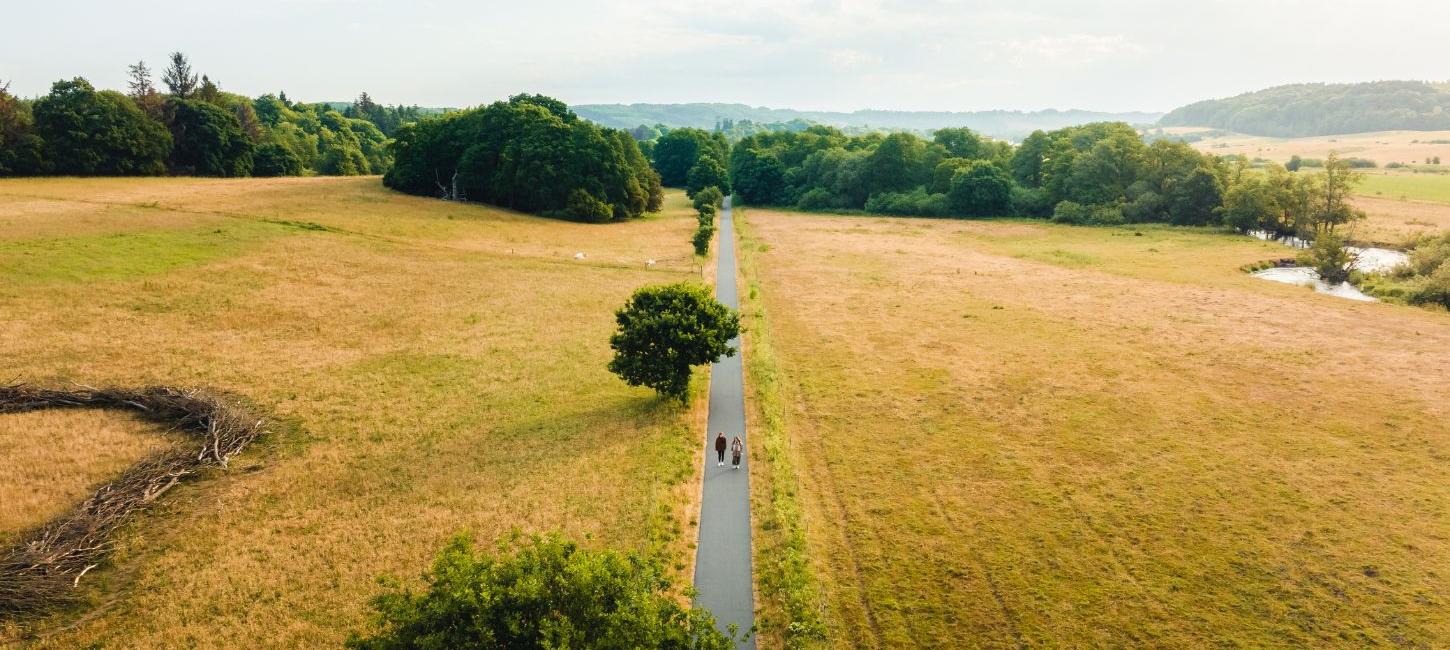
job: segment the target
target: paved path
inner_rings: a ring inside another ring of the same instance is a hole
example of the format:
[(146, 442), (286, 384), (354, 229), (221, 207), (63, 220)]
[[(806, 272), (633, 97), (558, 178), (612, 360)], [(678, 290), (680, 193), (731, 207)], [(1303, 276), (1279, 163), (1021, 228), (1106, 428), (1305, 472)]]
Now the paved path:
[[(708, 426), (703, 447), (706, 456), (694, 585), (698, 593), (696, 602), (713, 613), (721, 629), (734, 622), (743, 633), (753, 626), (753, 592), (748, 470), (748, 454), (743, 458), (740, 470), (732, 470), (728, 450), (725, 467), (718, 467), (713, 445), (715, 435), (723, 430), (729, 440), (738, 435), (745, 440), (745, 421), (741, 354), (737, 354), (712, 364), (710, 387)], [(716, 296), (721, 303), (738, 310), (735, 249), (731, 208), (728, 197), (720, 215)], [(754, 635), (739, 647), (755, 648)], [(740, 343), (737, 337), (730, 345), (739, 351)]]

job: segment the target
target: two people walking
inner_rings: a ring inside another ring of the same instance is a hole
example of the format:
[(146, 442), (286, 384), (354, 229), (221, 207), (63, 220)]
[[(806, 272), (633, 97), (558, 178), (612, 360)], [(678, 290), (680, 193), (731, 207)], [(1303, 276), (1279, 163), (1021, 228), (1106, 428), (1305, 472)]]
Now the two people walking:
[(724, 431), (718, 433), (714, 443), (715, 450), (717, 453), (717, 466), (724, 466), (725, 462), (725, 453), (728, 446), (732, 453), (732, 469), (739, 469), (744, 447), (742, 439), (738, 435), (733, 437), (733, 441), (727, 443)]

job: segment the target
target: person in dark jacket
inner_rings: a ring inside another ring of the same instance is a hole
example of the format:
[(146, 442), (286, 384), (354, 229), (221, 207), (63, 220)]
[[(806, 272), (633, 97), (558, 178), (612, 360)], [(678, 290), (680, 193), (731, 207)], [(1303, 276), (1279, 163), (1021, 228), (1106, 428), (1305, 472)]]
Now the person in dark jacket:
[(731, 445), (732, 455), (732, 469), (739, 469), (744, 447), (742, 439), (738, 435), (733, 438)]
[(717, 453), (717, 466), (724, 466), (725, 454), (727, 447), (727, 440), (723, 431), (718, 433), (714, 446)]

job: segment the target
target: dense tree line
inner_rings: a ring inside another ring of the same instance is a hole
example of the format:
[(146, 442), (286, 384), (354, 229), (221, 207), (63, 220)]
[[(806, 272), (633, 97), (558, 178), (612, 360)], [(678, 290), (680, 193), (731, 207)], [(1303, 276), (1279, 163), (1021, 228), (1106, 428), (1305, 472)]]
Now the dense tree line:
[(1026, 216), (1076, 224), (1110, 224), (1156, 222), (1196, 226), (1227, 224), (1243, 230), (1262, 230), (1277, 236), (1316, 237), (1333, 234), (1336, 227), (1360, 217), (1345, 199), (1355, 178), (1351, 162), (1331, 155), (1320, 174), (1294, 174), (1276, 165), (1261, 173), (1200, 152), (1181, 142), (1157, 140), (1149, 144), (1129, 124), (1094, 123), (1032, 134), (1017, 146), (987, 138), (965, 128), (938, 129), (929, 140), (907, 133), (848, 136), (831, 127), (813, 126), (801, 132), (760, 133), (743, 139), (731, 152), (729, 168), (736, 195), (749, 203), (787, 205), (806, 210), (862, 210), (872, 213), (912, 216)]
[(1299, 84), (1280, 86), (1224, 99), (1200, 101), (1174, 110), (1161, 119), (1160, 124), (1168, 126), (1204, 126), (1250, 134), (1280, 137), (1295, 137), (1393, 130), (1450, 130), (1450, 88), (1414, 81), (1380, 81), (1354, 84)]
[(349, 117), (327, 105), (288, 102), (285, 93), (251, 98), (223, 91), (211, 78), (194, 72), (187, 57), (174, 52), (161, 76), (163, 88), (155, 86), (151, 70), (143, 61), (129, 67), (128, 92), (96, 89), (82, 77), (54, 82), (49, 93), (32, 101), (16, 98), (0, 85), (0, 175), (150, 175), (173, 174), (231, 177), (300, 175), (306, 173), (349, 175), (384, 173), (391, 164), (386, 137), (373, 120), (385, 123), (412, 115), (407, 109), (378, 107), (364, 93), (355, 104), (368, 113), (368, 120)]
[(392, 148), (396, 163), (384, 177), (386, 186), (409, 193), (481, 201), (524, 211), (596, 222), (623, 220), (660, 209), (663, 197), (660, 178), (628, 132), (600, 127), (577, 117), (563, 102), (539, 95), (520, 95), (484, 107), (428, 118), (400, 127)]

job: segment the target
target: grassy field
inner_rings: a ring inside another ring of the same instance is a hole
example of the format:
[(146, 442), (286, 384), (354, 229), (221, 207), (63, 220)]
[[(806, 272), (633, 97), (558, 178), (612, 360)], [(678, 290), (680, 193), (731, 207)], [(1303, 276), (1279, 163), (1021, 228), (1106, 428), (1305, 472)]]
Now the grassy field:
[(172, 442), (164, 431), (129, 414), (91, 410), (87, 411), (45, 411), (0, 416), (0, 466), (8, 469), (0, 475), (0, 544), (8, 544), (17, 533), (43, 523), (65, 511), (67, 507), (84, 499), (96, 485), (115, 475), (150, 452), (160, 450)]
[(1437, 204), (1450, 204), (1450, 174), (1401, 173), (1390, 171), (1369, 171), (1364, 174), (1362, 183), (1355, 190), (1362, 195), (1402, 201), (1427, 202)]
[(1070, 228), (1033, 223), (834, 217), (747, 209), (746, 271), (765, 315), (745, 344), (767, 337), (786, 404), (778, 410), (799, 481), (809, 553), (835, 647), (1436, 647), (1450, 636), (1450, 424), (1450, 316), (1418, 309), (1348, 301), (1245, 276), (1239, 265), (1283, 254), (1278, 245), (1187, 229)]
[[(640, 285), (699, 277), (687, 244), (695, 222), (682, 194), (671, 194), (664, 215), (626, 224), (577, 224), (390, 193), (374, 177), (263, 180), (143, 179), (0, 180), (0, 363), (8, 380), (203, 385), (239, 393), (283, 418), (283, 433), (245, 452), (232, 471), (175, 490), (121, 534), (113, 563), (87, 575), (88, 606), (22, 625), (0, 625), (0, 645), (21, 640), (39, 647), (332, 647), (364, 623), (378, 575), (415, 579), (447, 538), (465, 529), (485, 544), (517, 527), (527, 531), (562, 530), (590, 545), (663, 553), (687, 577), (700, 405), (682, 410), (621, 382), (605, 370), (613, 311)], [(107, 414), (0, 415), (0, 462), (42, 459), (33, 470), (58, 488), (34, 503), (11, 508), (10, 497), (26, 489), (4, 482), (5, 530), (39, 523), (159, 440)], [(82, 441), (107, 450), (71, 467), (58, 467)]]
[[(1217, 155), (1236, 154), (1284, 163), (1293, 155), (1323, 159), (1333, 150), (1345, 157), (1361, 157), (1376, 161), (1382, 168), (1361, 170), (1365, 179), (1356, 189), (1356, 204), (1371, 216), (1370, 222), (1359, 225), (1355, 239), (1397, 246), (1418, 236), (1450, 231), (1450, 173), (1418, 173), (1408, 170), (1383, 169), (1391, 161), (1418, 165), (1425, 170), (1450, 171), (1450, 164), (1429, 167), (1423, 164), (1427, 157), (1439, 156), (1446, 163), (1450, 163), (1450, 132), (1392, 131), (1303, 138), (1272, 138), (1229, 133), (1206, 138), (1191, 144), (1199, 150)], [(1186, 134), (1205, 129), (1180, 127), (1165, 129), (1167, 133)]]
[[(1376, 132), (1294, 138), (1278, 138), (1231, 133), (1225, 133), (1193, 142), (1193, 146), (1205, 152), (1220, 155), (1238, 154), (1252, 158), (1256, 157), (1283, 163), (1296, 154), (1304, 158), (1325, 158), (1331, 150), (1343, 157), (1358, 157), (1373, 160), (1382, 166), (1394, 162), (1406, 164), (1423, 164), (1427, 158), (1441, 157), (1443, 163), (1450, 165), (1450, 131), (1384, 131)], [(1170, 133), (1185, 134), (1208, 129), (1190, 128), (1165, 129)]]

